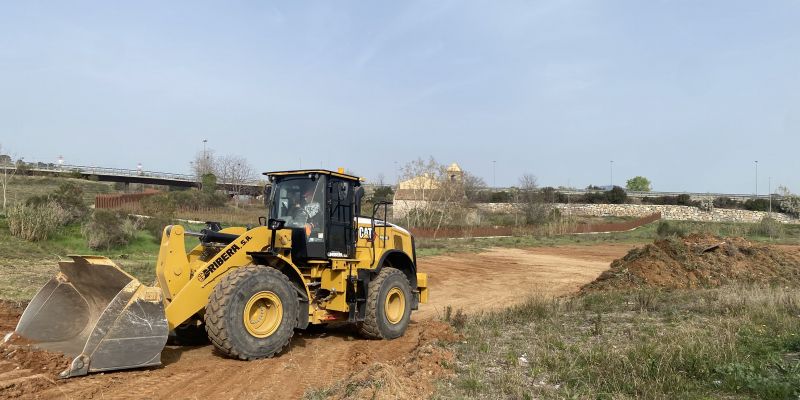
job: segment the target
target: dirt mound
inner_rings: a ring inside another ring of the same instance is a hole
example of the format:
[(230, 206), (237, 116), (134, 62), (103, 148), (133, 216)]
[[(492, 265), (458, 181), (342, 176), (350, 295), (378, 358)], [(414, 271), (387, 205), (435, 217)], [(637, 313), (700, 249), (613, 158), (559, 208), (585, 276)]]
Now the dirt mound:
[(641, 248), (632, 249), (624, 258), (613, 261), (609, 270), (604, 272), (594, 281), (584, 286), (582, 291), (647, 287), (683, 288), (710, 287), (733, 283), (753, 283), (791, 285), (800, 285), (800, 250), (751, 243), (743, 238), (725, 238), (708, 235), (693, 234), (683, 238), (670, 238), (658, 240)]
[(5, 333), (13, 331), (16, 327), (16, 325), (26, 305), (25, 303), (0, 300), (0, 336), (5, 335)]
[(397, 360), (367, 364), (335, 385), (322, 392), (328, 399), (408, 399), (429, 397), (434, 392), (434, 381), (453, 374), (448, 365), (453, 365), (455, 358), (454, 353), (443, 345), (461, 339), (460, 335), (454, 333), (450, 325), (435, 321), (427, 321), (422, 324), (419, 344), (412, 352)]
[(62, 354), (44, 351), (33, 347), (32, 343), (14, 334), (9, 334), (7, 341), (5, 335), (14, 329), (23, 309), (22, 304), (7, 302), (0, 302), (0, 355), (0, 398), (18, 398), (27, 396), (52, 387), (56, 386), (57, 374), (68, 367), (70, 360)]

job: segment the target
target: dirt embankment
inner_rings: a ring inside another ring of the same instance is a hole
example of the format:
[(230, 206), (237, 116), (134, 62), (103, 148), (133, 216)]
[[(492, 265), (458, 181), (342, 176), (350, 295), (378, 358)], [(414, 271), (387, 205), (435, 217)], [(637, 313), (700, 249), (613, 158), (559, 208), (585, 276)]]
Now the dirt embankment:
[[(629, 252), (631, 245), (606, 245), (602, 246), (575, 246), (528, 249), (491, 249), (481, 253), (420, 258), (419, 271), (429, 273), (430, 303), (421, 305), (420, 310), (412, 315), (412, 322), (404, 337), (389, 341), (363, 340), (348, 327), (298, 331), (287, 350), (275, 358), (246, 362), (220, 357), (210, 345), (193, 347), (169, 346), (162, 352), (162, 367), (101, 373), (65, 380), (53, 379), (66, 365), (57, 360), (40, 366), (49, 368), (41, 371), (27, 368), (24, 360), (2, 358), (3, 368), (19, 369), (18, 375), (0, 375), (0, 398), (28, 398), (61, 399), (92, 398), (136, 399), (144, 398), (298, 399), (309, 389), (332, 386), (328, 396), (335, 398), (423, 398), (432, 391), (435, 379), (449, 373), (446, 367), (453, 357), (440, 343), (455, 339), (448, 325), (437, 320), (447, 305), (471, 313), (505, 307), (524, 300), (531, 295), (556, 296), (574, 292), (608, 268), (610, 261)], [(13, 330), (22, 308), (5, 309), (0, 306), (0, 327), (5, 331)]]
[(670, 238), (658, 240), (641, 248), (632, 249), (628, 254), (612, 263), (611, 268), (601, 274), (597, 279), (583, 287), (583, 291), (645, 287), (684, 288), (711, 287), (734, 283), (774, 284), (800, 286), (800, 248), (788, 246), (772, 246), (752, 243), (742, 238), (725, 238), (707, 235), (694, 234), (683, 238)]

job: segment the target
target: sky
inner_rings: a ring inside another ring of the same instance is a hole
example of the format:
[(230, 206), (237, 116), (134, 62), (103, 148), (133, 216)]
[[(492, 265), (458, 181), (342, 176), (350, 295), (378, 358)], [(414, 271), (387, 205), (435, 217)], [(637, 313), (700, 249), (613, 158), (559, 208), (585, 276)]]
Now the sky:
[(0, 1), (0, 143), (3, 152), (30, 161), (54, 162), (61, 155), (67, 164), (101, 166), (189, 173), (191, 161), (204, 145), (218, 154), (246, 157), (257, 171), (343, 167), (373, 180), (395, 181), (398, 169), (413, 159), (433, 157), (443, 165), (455, 162), (490, 185), (513, 186), (523, 174), (534, 174), (543, 186), (621, 185), (636, 174), (650, 178), (654, 190), (737, 193), (766, 193), (769, 182), (800, 192), (800, 1), (612, 1), (300, 1), (132, 2)]

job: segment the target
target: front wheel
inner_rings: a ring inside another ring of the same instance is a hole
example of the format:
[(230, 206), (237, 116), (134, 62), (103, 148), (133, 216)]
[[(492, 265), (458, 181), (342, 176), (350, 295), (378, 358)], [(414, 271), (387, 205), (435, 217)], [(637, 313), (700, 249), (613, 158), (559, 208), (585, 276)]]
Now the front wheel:
[(376, 278), (369, 283), (367, 304), (365, 320), (358, 326), (360, 333), (367, 338), (382, 339), (392, 339), (402, 336), (405, 332), (410, 321), (412, 295), (409, 282), (402, 271), (390, 267), (384, 267)]
[(279, 271), (265, 266), (251, 265), (238, 268), (224, 276), (213, 290), (210, 296), (205, 315), (205, 324), (209, 338), (216, 348), (228, 356), (244, 360), (250, 360), (271, 357), (279, 352), (286, 346), (293, 335), (299, 309), (299, 304), (296, 293), (287, 277)]

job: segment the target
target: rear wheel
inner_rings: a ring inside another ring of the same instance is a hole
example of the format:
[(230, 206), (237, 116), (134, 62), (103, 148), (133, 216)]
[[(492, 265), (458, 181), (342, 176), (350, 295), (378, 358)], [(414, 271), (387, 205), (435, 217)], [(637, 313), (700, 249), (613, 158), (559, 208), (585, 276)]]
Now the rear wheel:
[(411, 291), (409, 282), (404, 273), (394, 268), (384, 267), (376, 278), (369, 283), (367, 304), (365, 320), (358, 326), (361, 334), (367, 338), (382, 339), (392, 339), (402, 336), (405, 332), (410, 321), (411, 307)]
[(248, 360), (270, 357), (278, 353), (286, 346), (293, 335), (299, 309), (297, 295), (290, 282), (284, 274), (270, 267), (252, 265), (236, 269), (223, 277), (211, 293), (205, 315), (205, 324), (209, 338), (216, 348), (230, 357)]

